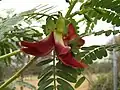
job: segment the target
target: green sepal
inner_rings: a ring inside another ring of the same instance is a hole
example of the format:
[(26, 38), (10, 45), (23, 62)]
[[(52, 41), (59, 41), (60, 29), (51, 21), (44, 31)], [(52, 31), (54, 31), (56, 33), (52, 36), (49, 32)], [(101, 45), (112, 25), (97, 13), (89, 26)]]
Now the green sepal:
[(56, 31), (62, 33), (64, 32), (65, 26), (65, 21), (64, 17), (61, 16), (57, 19), (56, 24)]
[(48, 34), (52, 31), (55, 30), (56, 26), (55, 22), (54, 21), (51, 17), (48, 17), (46, 20), (46, 25), (45, 30), (46, 34)]

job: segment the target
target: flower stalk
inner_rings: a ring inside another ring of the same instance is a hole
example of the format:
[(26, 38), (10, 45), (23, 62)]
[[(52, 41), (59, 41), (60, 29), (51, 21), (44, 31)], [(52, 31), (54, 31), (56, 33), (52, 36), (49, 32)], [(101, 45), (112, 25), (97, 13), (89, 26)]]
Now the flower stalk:
[(13, 76), (0, 86), (0, 90), (4, 89), (4, 88), (12, 82), (21, 75), (22, 72), (26, 69), (35, 61), (37, 61), (35, 60), (39, 57), (35, 57), (29, 61), (27, 65), (26, 65), (13, 75)]
[(70, 14), (78, 0), (74, 0), (71, 4), (65, 16), (65, 18), (68, 18)]
[(56, 90), (56, 75), (55, 77), (56, 73), (56, 64), (55, 59), (56, 61), (55, 52), (54, 50), (53, 52), (53, 64), (54, 68), (53, 66), (53, 72), (54, 84), (54, 90)]

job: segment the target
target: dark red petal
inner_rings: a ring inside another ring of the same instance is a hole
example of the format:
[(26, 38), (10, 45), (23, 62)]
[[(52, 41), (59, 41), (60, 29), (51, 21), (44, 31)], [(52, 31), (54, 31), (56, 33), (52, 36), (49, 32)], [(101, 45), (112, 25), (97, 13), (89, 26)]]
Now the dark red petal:
[(58, 55), (58, 57), (65, 65), (70, 66), (76, 68), (86, 68), (87, 66), (87, 65), (80, 61), (78, 61), (72, 56), (71, 52), (69, 52), (63, 55)]
[(81, 38), (76, 38), (75, 40), (74, 38), (74, 43), (75, 43), (77, 48), (79, 48), (84, 45), (85, 42), (86, 41)]
[(54, 39), (55, 47), (55, 51), (58, 52), (56, 53), (60, 55), (68, 53), (68, 52), (70, 49), (70, 47), (69, 46), (65, 46), (64, 43), (63, 39), (62, 36), (63, 38), (62, 33), (60, 33), (54, 32)]
[(73, 25), (72, 24), (71, 22), (68, 26), (68, 32), (66, 36), (65, 34), (63, 38), (65, 45), (68, 45), (69, 41), (73, 40), (77, 38), (78, 38), (78, 36)]
[(67, 46), (63, 46), (63, 45), (59, 43), (55, 43), (55, 51), (58, 52), (56, 53), (60, 55), (68, 53), (70, 49), (71, 48)]
[(70, 40), (74, 39), (78, 36), (74, 27), (72, 23), (71, 22), (68, 26), (68, 37), (66, 37), (70, 39), (68, 40)]
[(74, 41), (74, 45), (75, 43), (77, 48), (78, 46), (78, 48), (84, 45), (85, 41), (80, 37), (78, 36), (72, 23), (71, 22), (68, 26), (68, 32), (66, 36), (65, 34), (63, 38), (64, 42), (65, 45), (70, 45), (72, 41), (73, 43)]
[(77, 40), (78, 44), (79, 47), (84, 45), (85, 44), (85, 40), (81, 38), (80, 38)]
[(35, 48), (21, 48), (22, 51), (28, 54), (30, 54), (36, 56), (40, 56), (40, 52)]
[(53, 34), (52, 32), (48, 37), (38, 42), (31, 42), (23, 41), (22, 40), (21, 45), (24, 46), (21, 50), (25, 52), (26, 53), (36, 56), (44, 56), (48, 54), (53, 50), (54, 46), (54, 42), (53, 39), (54, 41)]

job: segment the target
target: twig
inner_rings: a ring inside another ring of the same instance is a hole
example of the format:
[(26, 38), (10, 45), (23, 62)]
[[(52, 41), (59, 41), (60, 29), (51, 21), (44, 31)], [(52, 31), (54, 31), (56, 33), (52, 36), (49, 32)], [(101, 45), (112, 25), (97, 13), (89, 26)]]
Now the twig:
[(35, 57), (29, 61), (27, 65), (26, 65), (13, 75), (13, 76), (0, 86), (0, 90), (4, 89), (4, 88), (12, 82), (21, 75), (21, 73), (31, 65), (38, 57)]

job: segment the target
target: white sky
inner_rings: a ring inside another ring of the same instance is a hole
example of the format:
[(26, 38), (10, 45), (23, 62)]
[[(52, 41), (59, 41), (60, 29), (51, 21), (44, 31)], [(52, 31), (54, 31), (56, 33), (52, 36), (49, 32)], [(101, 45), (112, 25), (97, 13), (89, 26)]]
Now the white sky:
[[(56, 11), (59, 10), (63, 10), (65, 12), (66, 9), (67, 11), (68, 4), (64, 1), (66, 0), (2, 0), (0, 3), (0, 10), (4, 9), (8, 9), (13, 8), (15, 9), (17, 13), (24, 11), (29, 10), (41, 4), (50, 4), (51, 6), (53, 5), (58, 7), (56, 7)], [(84, 38), (86, 42), (85, 46), (90, 45), (96, 44), (97, 45), (105, 44), (110, 38), (111, 37), (105, 37), (105, 35), (101, 35), (103, 36), (93, 37), (95, 36), (86, 37)], [(106, 30), (111, 28), (111, 24), (107, 24), (102, 22), (99, 22), (99, 26), (98, 24), (95, 28), (95, 30), (99, 31), (100, 30)]]

